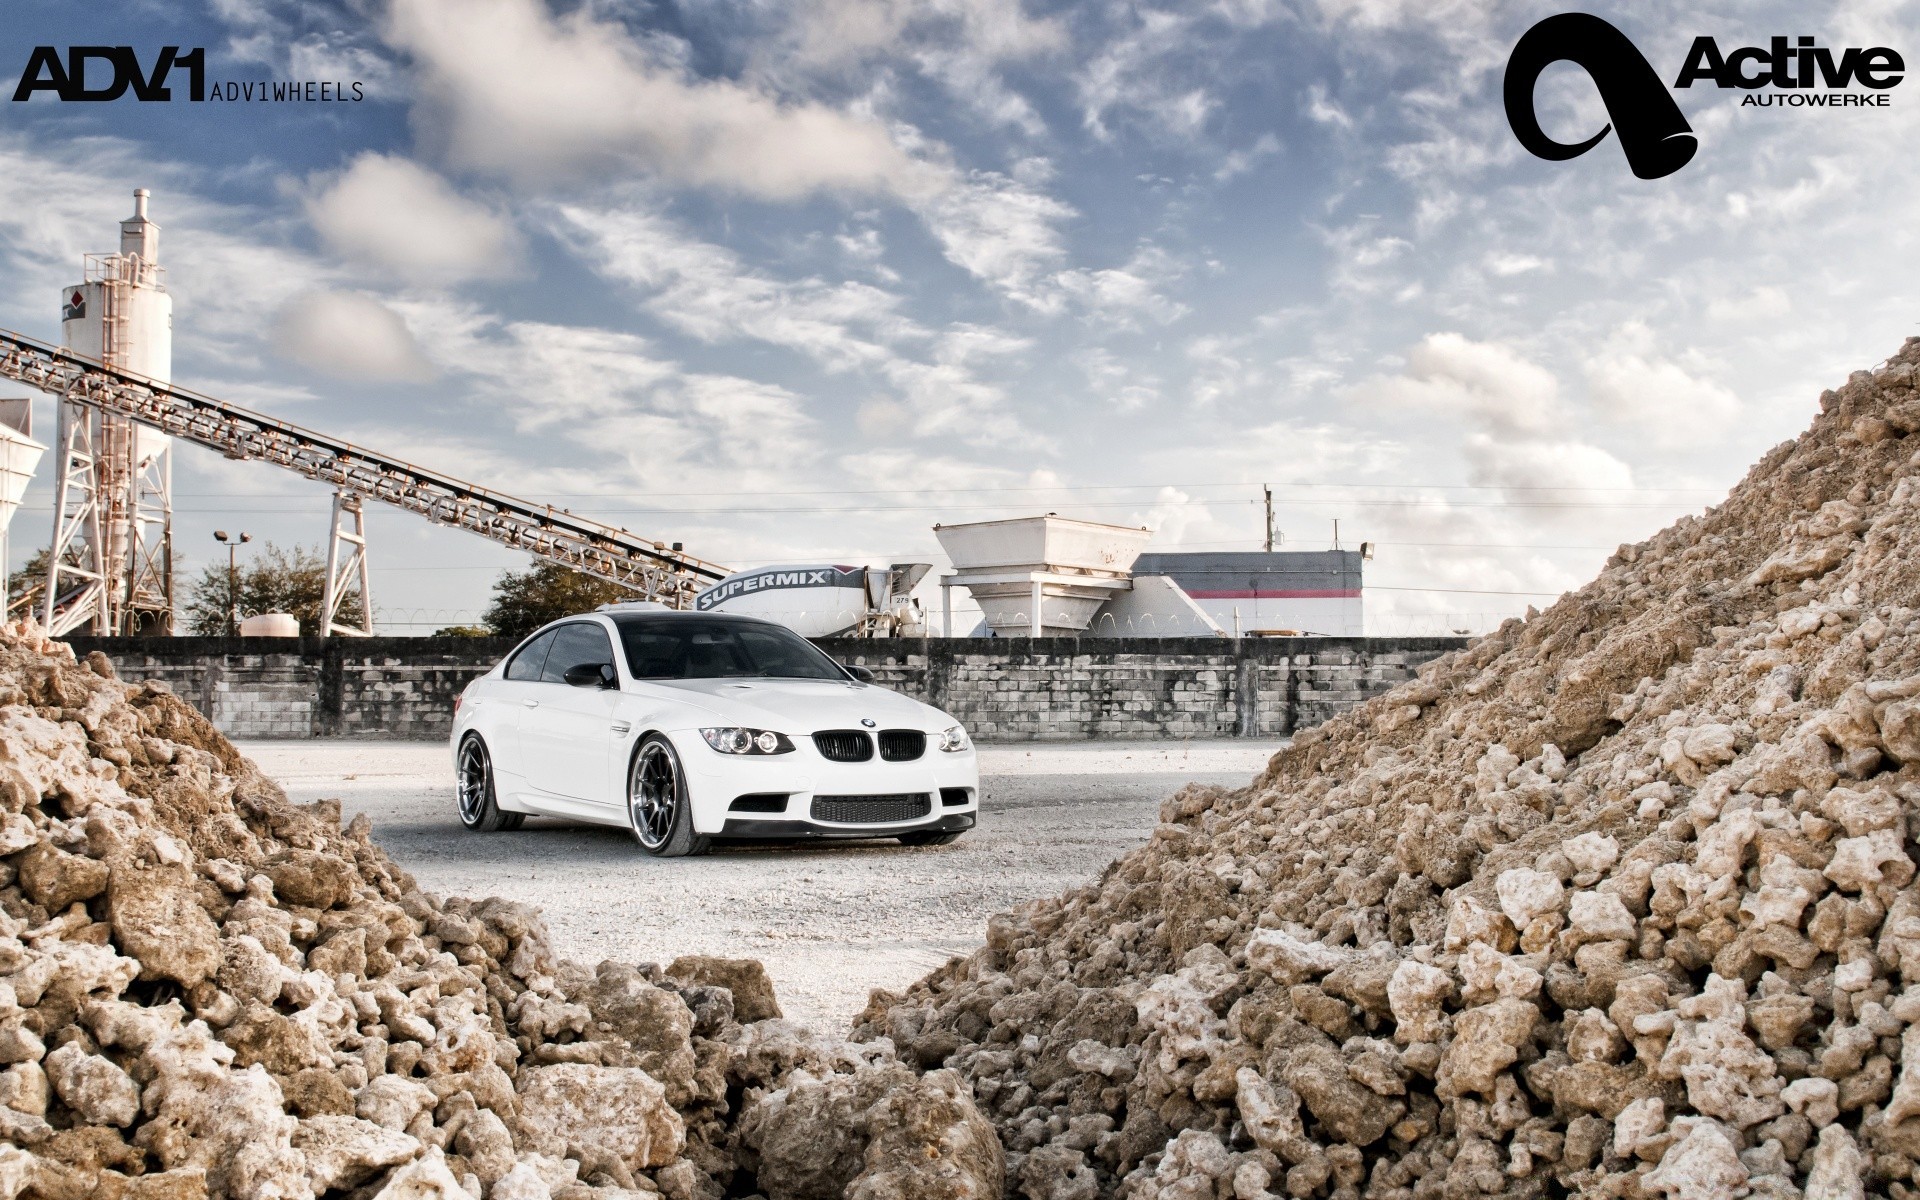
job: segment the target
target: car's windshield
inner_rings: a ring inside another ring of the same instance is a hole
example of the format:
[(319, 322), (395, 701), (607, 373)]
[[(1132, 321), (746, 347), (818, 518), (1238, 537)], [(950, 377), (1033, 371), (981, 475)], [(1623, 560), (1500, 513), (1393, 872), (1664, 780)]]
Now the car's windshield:
[(638, 679), (701, 679), (742, 677), (844, 680), (849, 677), (835, 662), (796, 633), (774, 624), (692, 616), (624, 616), (615, 618), (631, 675)]

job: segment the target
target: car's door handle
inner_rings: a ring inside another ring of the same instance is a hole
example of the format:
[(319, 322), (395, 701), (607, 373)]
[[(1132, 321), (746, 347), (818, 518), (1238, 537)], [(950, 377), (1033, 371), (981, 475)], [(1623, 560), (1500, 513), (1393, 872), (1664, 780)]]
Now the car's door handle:
[(535, 699), (523, 699), (523, 706), (530, 708), (537, 708), (541, 702)]
[(611, 724), (611, 732), (617, 735), (623, 735), (631, 731), (631, 724), (626, 721), (613, 721)]

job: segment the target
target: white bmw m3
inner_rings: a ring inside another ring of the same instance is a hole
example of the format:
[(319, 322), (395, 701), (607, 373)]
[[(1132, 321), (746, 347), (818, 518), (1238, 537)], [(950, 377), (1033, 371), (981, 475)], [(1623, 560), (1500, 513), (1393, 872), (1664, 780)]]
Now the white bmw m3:
[(976, 824), (979, 792), (977, 758), (966, 731), (950, 715), (870, 682), (866, 672), (845, 668), (785, 626), (745, 616), (613, 609), (567, 618), (537, 632), (459, 696), (452, 736), (460, 820), (474, 832), (516, 829), (529, 813), (628, 827), (647, 853), (667, 857), (701, 853), (719, 839), (897, 838), (908, 845), (948, 844)]

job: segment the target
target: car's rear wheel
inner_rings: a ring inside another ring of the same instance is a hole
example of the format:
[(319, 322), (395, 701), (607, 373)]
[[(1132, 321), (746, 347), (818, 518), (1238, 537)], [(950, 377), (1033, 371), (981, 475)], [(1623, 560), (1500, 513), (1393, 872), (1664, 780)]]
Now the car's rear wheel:
[(491, 759), (485, 744), (478, 735), (469, 735), (462, 743), (456, 771), (457, 802), (460, 819), (467, 829), (478, 832), (509, 831), (520, 827), (524, 819), (523, 814), (502, 811), (497, 804)]
[(710, 840), (695, 833), (684, 774), (677, 754), (668, 739), (656, 733), (644, 737), (635, 755), (629, 773), (627, 800), (630, 828), (645, 852), (658, 857), (679, 857), (704, 853)]
[(914, 847), (950, 845), (961, 837), (961, 831), (920, 831), (901, 835), (898, 840), (904, 845)]

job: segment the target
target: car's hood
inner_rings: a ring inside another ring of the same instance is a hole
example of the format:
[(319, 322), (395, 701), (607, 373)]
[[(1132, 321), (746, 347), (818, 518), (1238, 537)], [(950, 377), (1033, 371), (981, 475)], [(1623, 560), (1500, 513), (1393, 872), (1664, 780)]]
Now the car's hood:
[(874, 721), (879, 728), (898, 727), (937, 729), (949, 718), (930, 707), (884, 687), (818, 680), (720, 678), (695, 680), (643, 681), (634, 689), (642, 693), (656, 688), (708, 709), (726, 723), (799, 734), (828, 729), (862, 728), (862, 718)]

